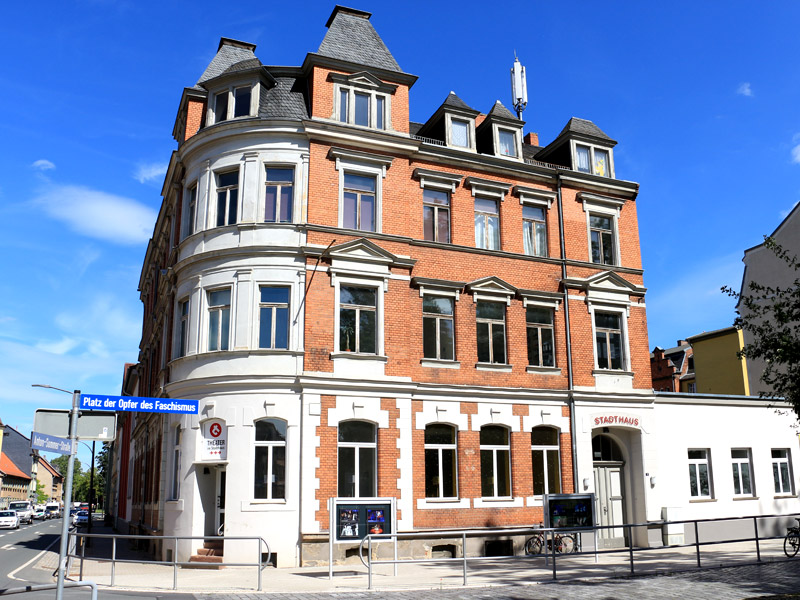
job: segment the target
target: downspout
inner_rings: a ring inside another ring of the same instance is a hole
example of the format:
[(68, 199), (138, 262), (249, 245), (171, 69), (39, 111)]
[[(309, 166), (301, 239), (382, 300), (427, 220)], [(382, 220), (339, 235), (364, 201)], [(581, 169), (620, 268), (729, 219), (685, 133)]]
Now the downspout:
[[(577, 458), (575, 405), (574, 396), (573, 364), (572, 357), (570, 325), (569, 299), (568, 288), (564, 286), (564, 311), (567, 363), (568, 385), (568, 405), (570, 412), (571, 451), (572, 457), (573, 493), (577, 493), (578, 485)], [(562, 278), (562, 283), (567, 277), (565, 240), (563, 214), (562, 189), (562, 177), (560, 171), (557, 175), (557, 198)]]

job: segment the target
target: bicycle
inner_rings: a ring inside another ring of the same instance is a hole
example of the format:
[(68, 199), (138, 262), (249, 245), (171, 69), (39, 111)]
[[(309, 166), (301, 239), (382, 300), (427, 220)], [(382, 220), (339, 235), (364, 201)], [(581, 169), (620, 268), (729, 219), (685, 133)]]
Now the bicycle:
[(555, 542), (555, 551), (560, 554), (567, 554), (577, 552), (577, 545), (574, 535), (566, 533), (554, 533), (554, 540), (546, 539), (545, 534), (541, 532), (528, 539), (525, 543), (524, 548), (526, 555), (530, 555), (541, 554), (547, 542), (547, 548), (552, 548), (552, 543)]
[(798, 526), (794, 527), (787, 527), (787, 534), (784, 540), (784, 551), (787, 557), (791, 558), (795, 556), (800, 549), (800, 518), (795, 518), (798, 522)]

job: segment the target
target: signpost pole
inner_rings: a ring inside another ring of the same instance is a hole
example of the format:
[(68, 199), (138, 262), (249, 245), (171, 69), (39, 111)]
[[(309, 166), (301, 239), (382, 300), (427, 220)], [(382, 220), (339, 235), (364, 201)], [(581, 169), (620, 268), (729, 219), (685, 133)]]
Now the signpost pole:
[(73, 446), (71, 454), (69, 455), (66, 482), (66, 488), (64, 494), (64, 511), (62, 511), (62, 527), (60, 545), (56, 594), (56, 600), (63, 600), (63, 595), (69, 531), (69, 513), (72, 502), (72, 494), (76, 445), (75, 441), (77, 437), (77, 428), (79, 413), (79, 401), (81, 393), (78, 389), (73, 392), (72, 407), (70, 414), (70, 425), (68, 438)]

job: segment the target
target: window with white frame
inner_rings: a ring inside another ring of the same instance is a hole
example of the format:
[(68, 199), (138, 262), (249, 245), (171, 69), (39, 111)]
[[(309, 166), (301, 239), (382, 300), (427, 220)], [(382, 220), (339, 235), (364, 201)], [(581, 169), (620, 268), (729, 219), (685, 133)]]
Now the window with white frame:
[(423, 343), (424, 357), (428, 359), (446, 360), (450, 361), (454, 360), (454, 298), (435, 295), (425, 294), (423, 298)]
[(517, 158), (518, 154), (516, 132), (508, 129), (498, 128), (497, 130), (498, 144), (498, 155)]
[(446, 243), (450, 243), (450, 194), (444, 191), (428, 188), (423, 189), (423, 216), (424, 240)]
[(456, 431), (454, 427), (446, 424), (430, 424), (425, 427), (424, 441), (425, 463), (425, 490), (426, 498), (456, 498), (458, 494), (457, 489), (457, 458)]
[(366, 176), (345, 172), (344, 177), (343, 188), (342, 223), (343, 227), (365, 231), (376, 231), (376, 178), (372, 176)]
[(286, 499), (286, 459), (287, 425), (286, 421), (279, 419), (268, 418), (255, 421), (254, 466), (254, 499), (279, 500)]
[(179, 425), (174, 428), (173, 454), (172, 469), (171, 495), (170, 499), (177, 500), (180, 498), (180, 479), (181, 457), (181, 449), (182, 431), (180, 425)]
[(214, 94), (213, 111), (213, 123), (219, 123), (234, 118), (238, 118), (251, 116), (252, 109), (253, 85), (245, 85), (223, 90)]
[(614, 218), (609, 215), (590, 213), (589, 218), (590, 239), (591, 247), (591, 262), (598, 264), (611, 265), (616, 265)]
[(544, 207), (525, 204), (523, 207), (523, 233), (524, 251), (526, 255), (537, 256), (548, 256), (547, 247), (546, 218)]
[(689, 449), (688, 454), (690, 493), (692, 498), (699, 499), (709, 499), (713, 497), (711, 468), (710, 461), (710, 451), (707, 449)]
[(251, 110), (252, 87), (248, 85), (234, 88), (233, 92), (234, 102), (234, 118), (250, 116)]
[(498, 201), (488, 198), (476, 197), (474, 205), (475, 209), (475, 231), (476, 247), (493, 250), (500, 250), (500, 229)]
[(510, 442), (509, 431), (506, 427), (494, 425), (481, 426), (480, 437), (481, 496), (487, 498), (502, 498), (511, 496), (510, 457)]
[(225, 89), (225, 91), (215, 94), (214, 99), (214, 122), (217, 123), (224, 121), (228, 119), (229, 91)]
[(183, 215), (181, 230), (181, 240), (193, 234), (195, 225), (197, 200), (197, 185), (195, 182), (188, 190), (186, 196), (185, 208)]
[(794, 494), (793, 485), (793, 479), (791, 459), (791, 454), (789, 449), (772, 449), (771, 452), (775, 494)]
[(344, 421), (339, 423), (338, 432), (338, 497), (376, 497), (377, 485), (377, 449), (376, 426), (372, 423), (361, 421)]
[(472, 148), (471, 133), (472, 126), (470, 121), (454, 118), (450, 118), (450, 145), (453, 146), (463, 148)]
[(343, 352), (354, 352), (364, 354), (377, 354), (377, 288), (349, 286), (341, 285), (340, 289), (339, 308), (339, 350)]
[(289, 349), (289, 299), (290, 289), (285, 287), (260, 286), (259, 316), (259, 348), (266, 349)]
[(189, 315), (189, 300), (187, 299), (179, 302), (179, 320), (178, 351), (177, 356), (180, 357), (186, 356), (188, 348)]
[(553, 319), (553, 309), (544, 307), (529, 305), (526, 309), (526, 317), (528, 352), (528, 362), (529, 366), (550, 367), (555, 367)]
[(216, 174), (217, 186), (216, 226), (234, 225), (237, 221), (238, 197), (239, 175), (239, 169), (235, 170)]
[(561, 494), (561, 475), (559, 430), (553, 427), (545, 426), (539, 426), (531, 429), (531, 443), (533, 478), (533, 492), (535, 496), (541, 496), (545, 494)]
[(738, 449), (731, 449), (731, 456), (734, 493), (735, 496), (753, 496), (752, 469), (751, 452), (749, 448), (740, 448)]
[(611, 163), (610, 154), (608, 150), (586, 145), (576, 144), (575, 148), (576, 156), (576, 170), (580, 172), (590, 173), (596, 175), (606, 177), (613, 177)]
[(208, 336), (208, 351), (229, 350), (230, 327), (231, 289), (220, 289), (207, 292), (208, 304), (208, 317), (209, 321)]
[(265, 222), (292, 223), (294, 168), (266, 167), (265, 218)]
[(338, 106), (338, 121), (376, 129), (386, 129), (388, 119), (387, 108), (388, 104), (387, 96), (370, 90), (339, 87)]
[(621, 370), (625, 367), (623, 334), (620, 313), (611, 313), (595, 311), (594, 316), (597, 368), (602, 369)]
[(499, 302), (478, 301), (476, 305), (476, 322), (477, 340), (478, 362), (487, 363), (506, 364), (505, 320), (506, 304)]

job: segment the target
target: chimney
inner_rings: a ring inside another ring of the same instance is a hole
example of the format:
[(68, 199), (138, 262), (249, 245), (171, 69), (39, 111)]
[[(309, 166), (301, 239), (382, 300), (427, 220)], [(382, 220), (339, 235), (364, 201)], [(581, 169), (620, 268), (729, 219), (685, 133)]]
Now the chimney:
[(524, 143), (529, 145), (539, 147), (539, 142), (538, 133), (528, 132), (524, 137)]

